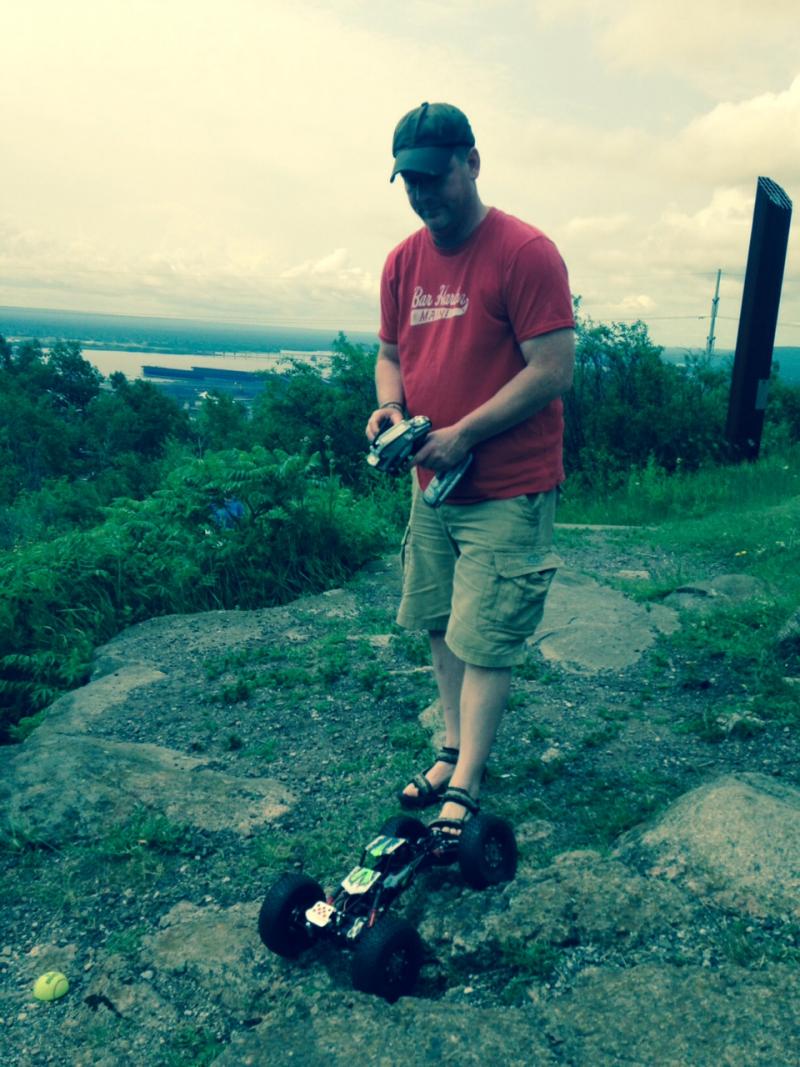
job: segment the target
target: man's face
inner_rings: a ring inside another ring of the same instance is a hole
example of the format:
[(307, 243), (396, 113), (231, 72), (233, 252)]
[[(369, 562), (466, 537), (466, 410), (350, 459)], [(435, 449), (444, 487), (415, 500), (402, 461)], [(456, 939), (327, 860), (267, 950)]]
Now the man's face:
[(470, 153), (466, 160), (461, 160), (455, 154), (451, 157), (448, 169), (443, 175), (433, 176), (403, 170), (402, 177), (411, 207), (422, 220), (437, 243), (445, 243), (450, 239), (457, 237), (471, 216), (476, 192), (474, 182), (477, 172), (475, 162), (478, 153)]

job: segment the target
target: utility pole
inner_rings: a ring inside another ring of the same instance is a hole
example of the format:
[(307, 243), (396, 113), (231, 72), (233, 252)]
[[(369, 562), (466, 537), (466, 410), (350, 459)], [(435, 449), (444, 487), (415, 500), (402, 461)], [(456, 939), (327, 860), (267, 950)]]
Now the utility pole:
[(721, 274), (721, 269), (717, 270), (715, 294), (712, 300), (711, 309), (710, 328), (706, 348), (706, 355), (710, 357), (713, 355), (715, 339), (715, 326), (717, 315), (719, 300), (719, 294)]

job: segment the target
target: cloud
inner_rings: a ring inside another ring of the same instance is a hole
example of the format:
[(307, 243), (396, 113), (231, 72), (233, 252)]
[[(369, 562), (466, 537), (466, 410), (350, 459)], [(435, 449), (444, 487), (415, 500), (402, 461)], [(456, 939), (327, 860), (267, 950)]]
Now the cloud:
[(623, 232), (625, 228), (629, 226), (632, 220), (630, 215), (626, 213), (620, 213), (608, 216), (574, 217), (567, 224), (565, 232), (571, 236), (606, 237)]
[(75, 245), (63, 244), (30, 231), (25, 232), (0, 219), (0, 305), (17, 305), (155, 315), (185, 315), (214, 321), (265, 322), (276, 325), (308, 325), (334, 329), (377, 329), (378, 282), (359, 267), (350, 264), (346, 248), (282, 271), (263, 257), (236, 256), (234, 249), (217, 256), (180, 249), (143, 255), (110, 257), (106, 249), (86, 241)]
[(723, 102), (705, 114), (694, 119), (664, 151), (665, 161), (678, 171), (701, 168), (708, 181), (733, 183), (752, 181), (757, 175), (768, 175), (783, 184), (800, 185), (800, 74), (785, 91), (764, 93), (738, 103)]
[(599, 51), (615, 69), (647, 73), (665, 72), (690, 82), (708, 94), (739, 98), (754, 94), (766, 84), (786, 83), (798, 71), (797, 28), (797, 0), (771, 0), (758, 6), (750, 0), (706, 0), (701, 5), (692, 0), (605, 0), (601, 7), (595, 0), (537, 0), (536, 7), (539, 17), (549, 24), (568, 21), (590, 26), (597, 36)]

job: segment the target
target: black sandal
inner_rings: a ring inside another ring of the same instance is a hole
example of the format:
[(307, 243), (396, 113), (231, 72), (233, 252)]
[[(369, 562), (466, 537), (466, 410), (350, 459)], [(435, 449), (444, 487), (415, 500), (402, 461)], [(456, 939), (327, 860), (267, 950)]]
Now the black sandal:
[(467, 791), (458, 787), (450, 787), (444, 790), (441, 798), (444, 803), (452, 802), (462, 806), (465, 810), (464, 815), (459, 819), (450, 819), (440, 818), (433, 821), (429, 825), (431, 830), (438, 834), (441, 838), (450, 843), (457, 842), (465, 822), (472, 816), (478, 816), (480, 809), (480, 803)]
[[(424, 774), (419, 774), (414, 777), (409, 784), (415, 786), (418, 791), (416, 795), (411, 795), (401, 791), (399, 795), (400, 806), (406, 809), (417, 810), (432, 806), (438, 802), (447, 789), (447, 781), (439, 786), (433, 786)], [(459, 750), (451, 747), (443, 746), (437, 754), (435, 762), (442, 762), (455, 766), (458, 760)]]

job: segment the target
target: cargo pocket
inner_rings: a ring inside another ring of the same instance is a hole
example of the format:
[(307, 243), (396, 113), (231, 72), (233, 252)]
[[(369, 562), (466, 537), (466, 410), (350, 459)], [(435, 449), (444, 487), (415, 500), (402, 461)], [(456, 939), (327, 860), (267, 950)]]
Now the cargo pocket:
[(526, 638), (533, 633), (542, 617), (545, 599), (555, 572), (562, 562), (559, 556), (553, 552), (494, 553), (495, 581), (491, 612), (498, 627)]

